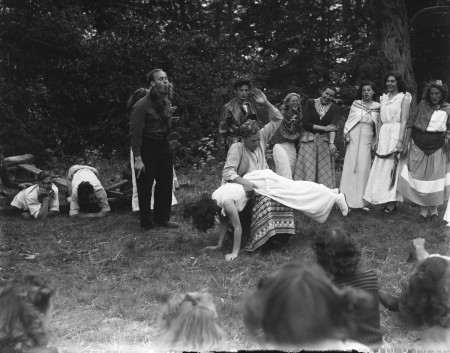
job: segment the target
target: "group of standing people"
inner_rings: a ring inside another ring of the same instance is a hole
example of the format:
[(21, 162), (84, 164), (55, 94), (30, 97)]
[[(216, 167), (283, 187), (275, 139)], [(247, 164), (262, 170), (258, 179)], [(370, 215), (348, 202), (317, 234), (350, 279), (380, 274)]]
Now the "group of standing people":
[[(376, 87), (372, 82), (366, 81), (360, 84), (357, 95), (358, 99), (353, 102), (343, 130), (346, 149), (343, 170), (339, 187), (341, 192), (345, 194), (349, 208), (368, 211), (368, 204), (382, 205), (382, 211), (388, 214), (396, 211), (396, 203), (405, 197), (420, 206), (421, 220), (438, 220), (437, 207), (448, 199), (450, 180), (447, 176), (449, 115), (450, 105), (445, 101), (448, 93), (447, 85), (439, 80), (431, 81), (425, 88), (422, 100), (415, 111), (411, 113), (412, 96), (407, 90), (403, 78), (398, 73), (392, 72), (385, 76), (386, 93), (382, 94), (379, 103), (375, 101)], [(335, 189), (336, 183), (334, 160), (337, 150), (335, 143), (340, 108), (332, 102), (338, 89), (330, 85), (324, 85), (318, 99), (308, 99), (302, 109), (300, 96), (296, 93), (288, 93), (281, 107), (282, 120), (269, 143), (273, 145), (273, 157), (277, 174), (288, 179), (311, 181)], [(246, 110), (234, 108), (235, 115), (222, 113), (219, 130), (221, 135), (236, 140), (237, 126), (251, 119), (257, 121), (257, 114), (242, 114)], [(242, 84), (245, 92), (251, 92), (250, 81), (237, 81), (234, 88), (237, 93)], [(244, 96), (237, 94), (233, 101), (250, 107), (252, 112), (256, 111)], [(443, 218), (450, 222), (450, 211)], [(376, 155), (372, 164), (372, 151)]]
[[(424, 97), (414, 114), (410, 114), (411, 97), (401, 76), (396, 73), (388, 73), (385, 78), (386, 92), (380, 97), (380, 103), (375, 101), (376, 87), (371, 81), (361, 82), (358, 92), (358, 99), (353, 102), (344, 127), (346, 151), (340, 187), (336, 189), (336, 181), (334, 160), (337, 150), (335, 143), (340, 108), (332, 102), (338, 89), (328, 84), (321, 88), (321, 96), (315, 99), (308, 99), (302, 110), (300, 94), (290, 92), (284, 100), (280, 111), (270, 104), (260, 90), (252, 88), (249, 79), (238, 79), (234, 85), (235, 97), (223, 107), (219, 124), (219, 133), (222, 148), (228, 153), (222, 175), (222, 186), (212, 194), (213, 205), (220, 207), (223, 216), (233, 220), (235, 231), (233, 255), (229, 254), (227, 259), (236, 258), (243, 233), (251, 234), (244, 251), (253, 251), (276, 234), (294, 234), (293, 219), (290, 210), (297, 209), (320, 222), (324, 222), (334, 204), (338, 205), (345, 217), (350, 209), (368, 210), (368, 204), (382, 205), (382, 212), (389, 214), (396, 211), (396, 203), (405, 197), (421, 206), (421, 217), (424, 221), (437, 219), (437, 207), (447, 199), (450, 180), (447, 176), (447, 138), (449, 106), (445, 101), (447, 94), (447, 86), (439, 80), (431, 82), (425, 89)], [(269, 123), (261, 127), (256, 110), (249, 101), (250, 94), (257, 104), (265, 108), (269, 114)], [(273, 144), (273, 155), (277, 176), (268, 169), (265, 154), (268, 144)], [(221, 246), (227, 227), (223, 224), (218, 246), (210, 247), (215, 249)], [(443, 219), (450, 221), (450, 210)], [(313, 187), (313, 183), (320, 184), (321, 188)], [(376, 157), (372, 164), (372, 152)], [(319, 208), (324, 214), (318, 216)]]
[[(437, 206), (442, 205), (448, 197), (449, 185), (450, 180), (447, 176), (448, 148), (449, 104), (445, 102), (448, 91), (447, 86), (439, 80), (432, 81), (425, 88), (422, 100), (414, 112), (410, 113), (412, 96), (407, 92), (402, 76), (390, 72), (385, 79), (387, 92), (381, 96), (379, 103), (373, 101), (375, 87), (371, 82), (362, 83), (360, 88), (361, 100), (356, 100), (352, 106), (344, 130), (344, 137), (347, 144), (340, 189), (345, 193), (350, 208), (367, 210), (367, 204), (381, 204), (383, 213), (389, 214), (396, 211), (396, 203), (406, 198), (420, 206), (420, 219), (425, 222), (430, 221), (434, 222), (438, 219)], [(374, 163), (371, 164), (371, 149), (375, 151)], [(443, 220), (450, 221), (450, 213), (446, 212)]]

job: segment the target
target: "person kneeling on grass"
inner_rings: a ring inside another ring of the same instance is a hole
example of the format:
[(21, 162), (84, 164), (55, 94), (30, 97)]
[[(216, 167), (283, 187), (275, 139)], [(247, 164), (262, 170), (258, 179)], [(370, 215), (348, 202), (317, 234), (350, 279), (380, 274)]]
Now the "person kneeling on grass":
[(15, 192), (6, 198), (5, 204), (13, 206), (22, 211), (22, 217), (27, 219), (31, 218), (40, 219), (44, 219), (51, 216), (57, 215), (59, 212), (59, 207), (58, 188), (53, 183), (51, 173), (46, 171), (43, 171), (38, 174), (38, 184), (29, 187), (23, 190)]
[[(338, 189), (330, 189), (323, 185), (305, 181), (294, 181), (278, 175), (269, 169), (254, 171), (244, 175), (243, 179), (251, 184), (255, 193), (265, 196), (280, 203), (285, 206), (301, 211), (309, 217), (320, 223), (325, 222), (332, 208), (336, 203), (344, 217), (348, 215), (348, 207), (346, 203), (344, 194), (338, 193)], [(192, 216), (195, 227), (202, 231), (206, 231), (208, 227), (212, 226), (216, 211), (221, 209), (219, 218), (220, 222), (220, 234), (217, 246), (206, 247), (207, 250), (215, 250), (221, 248), (228, 230), (228, 220), (234, 228), (234, 237), (233, 252), (225, 256), (226, 261), (232, 260), (237, 257), (241, 246), (242, 229), (238, 213), (242, 211), (246, 205), (251, 194), (247, 194), (242, 184), (232, 183), (225, 183), (212, 193), (212, 200), (204, 195), (188, 212), (187, 216)]]
[(73, 216), (90, 218), (99, 217), (104, 217), (110, 210), (107, 195), (98, 178), (98, 171), (93, 167), (81, 165), (74, 165), (69, 170), (67, 176), (67, 184), (70, 196), (67, 200), (70, 204), (69, 216)]
[(201, 351), (224, 350), (223, 346), (226, 341), (226, 334), (219, 323), (218, 316), (212, 295), (205, 290), (198, 292), (187, 293), (182, 295), (179, 294), (170, 300), (162, 315), (161, 322), (161, 332), (158, 341), (158, 349), (165, 348), (172, 350), (189, 351)]
[(413, 244), (416, 251), (416, 256), (419, 264), (415, 271), (409, 278), (407, 283), (404, 287), (400, 296), (397, 296), (380, 290), (380, 302), (387, 308), (392, 311), (398, 311), (403, 319), (408, 322), (418, 325), (427, 324), (429, 327), (425, 331), (421, 338), (417, 343), (421, 348), (439, 351), (450, 351), (450, 257), (436, 254), (429, 254), (424, 247), (425, 240), (422, 238), (413, 239)]

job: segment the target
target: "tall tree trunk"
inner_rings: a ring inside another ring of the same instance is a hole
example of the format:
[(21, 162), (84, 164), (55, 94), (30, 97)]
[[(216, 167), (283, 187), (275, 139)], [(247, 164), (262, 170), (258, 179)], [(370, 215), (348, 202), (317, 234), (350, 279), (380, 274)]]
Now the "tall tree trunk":
[(385, 72), (390, 71), (396, 71), (402, 74), (410, 92), (415, 97), (417, 89), (417, 84), (414, 76), (412, 64), (408, 17), (407, 16), (405, 0), (385, 0), (381, 1), (377, 1), (379, 26), (378, 38), (379, 48), (389, 64), (384, 68)]

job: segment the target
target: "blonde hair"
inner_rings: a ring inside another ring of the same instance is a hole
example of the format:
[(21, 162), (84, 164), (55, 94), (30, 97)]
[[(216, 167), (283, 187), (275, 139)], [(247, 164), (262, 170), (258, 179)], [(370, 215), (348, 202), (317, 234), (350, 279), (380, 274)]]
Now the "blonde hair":
[(223, 343), (226, 337), (226, 333), (219, 324), (217, 312), (214, 304), (212, 295), (205, 290), (183, 294), (179, 294), (170, 300), (165, 310), (162, 315), (161, 324), (161, 334), (158, 340), (159, 345), (172, 349), (176, 349), (192, 351), (199, 351), (219, 349)]

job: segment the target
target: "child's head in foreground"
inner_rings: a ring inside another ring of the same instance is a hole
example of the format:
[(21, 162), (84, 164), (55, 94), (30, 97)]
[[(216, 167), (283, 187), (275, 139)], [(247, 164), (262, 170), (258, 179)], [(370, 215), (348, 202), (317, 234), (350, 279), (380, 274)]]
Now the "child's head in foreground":
[(330, 274), (336, 277), (343, 277), (352, 275), (357, 271), (361, 256), (360, 250), (354, 239), (348, 231), (341, 227), (335, 226), (320, 228), (314, 239), (313, 247), (318, 263)]
[(400, 313), (413, 324), (427, 324), (431, 326), (436, 325), (447, 328), (450, 328), (450, 262), (444, 258), (436, 256), (431, 256), (420, 263), (415, 271), (409, 278), (408, 284), (400, 297)]
[[(54, 286), (48, 278), (37, 274), (27, 274), (22, 277), (12, 281), (5, 286), (0, 292), (0, 350), (2, 353), (27, 351), (34, 348), (41, 347), (43, 351), (48, 342), (48, 326), (51, 319), (51, 298), (55, 292)], [(49, 352), (57, 352), (56, 348), (45, 348)]]
[(199, 351), (220, 349), (226, 338), (226, 334), (219, 324), (216, 308), (214, 304), (213, 297), (207, 291), (203, 290), (202, 291), (183, 294), (179, 294), (170, 300), (162, 316), (162, 320), (161, 327), (162, 333), (159, 339), (159, 344), (170, 349), (194, 351)]
[(257, 289), (247, 298), (244, 309), (244, 321), (251, 334), (273, 347), (280, 348), (318, 348), (323, 343), (332, 340), (340, 341), (351, 337), (354, 330), (353, 319), (359, 312), (370, 309), (373, 304), (372, 298), (366, 292), (346, 287), (339, 289), (334, 286), (323, 269), (319, 265), (291, 262), (280, 266), (269, 276), (260, 280)]

